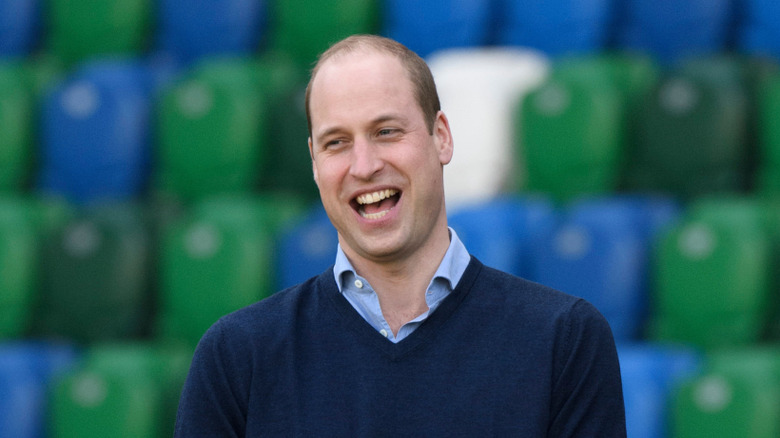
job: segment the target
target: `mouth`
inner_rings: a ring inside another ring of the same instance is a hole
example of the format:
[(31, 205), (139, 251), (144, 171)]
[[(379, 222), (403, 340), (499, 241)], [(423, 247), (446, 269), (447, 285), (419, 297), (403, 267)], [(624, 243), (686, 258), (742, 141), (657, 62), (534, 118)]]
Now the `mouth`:
[(400, 191), (395, 189), (385, 189), (359, 195), (352, 201), (353, 207), (363, 218), (370, 220), (376, 220), (385, 216), (390, 210), (396, 206), (400, 198)]

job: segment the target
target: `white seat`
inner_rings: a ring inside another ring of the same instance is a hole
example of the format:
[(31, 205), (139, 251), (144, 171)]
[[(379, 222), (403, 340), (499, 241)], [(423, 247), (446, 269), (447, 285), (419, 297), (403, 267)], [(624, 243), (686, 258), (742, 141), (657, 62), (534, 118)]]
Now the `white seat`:
[(519, 157), (515, 157), (513, 151), (514, 127), (513, 112), (523, 96), (546, 79), (550, 70), (548, 57), (538, 52), (517, 48), (502, 47), (498, 48), (463, 49), (449, 49), (433, 53), (427, 60), (435, 79), (443, 110), (449, 119), (455, 143), (455, 152), (451, 163), (445, 167), (445, 191), (448, 207), (492, 198), (506, 190), (513, 178), (523, 175), (514, 175)]

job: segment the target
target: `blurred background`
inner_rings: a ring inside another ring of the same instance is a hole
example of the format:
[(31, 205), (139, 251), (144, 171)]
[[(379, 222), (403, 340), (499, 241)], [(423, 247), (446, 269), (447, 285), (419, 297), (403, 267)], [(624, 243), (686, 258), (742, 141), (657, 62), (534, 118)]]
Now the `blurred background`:
[(221, 316), (328, 269), (335, 257), (336, 235), (318, 201), (307, 150), (303, 92), (315, 56), (333, 42), (353, 33), (378, 33), (401, 41), (429, 61), (455, 138), (455, 159), (445, 170), (449, 220), (471, 252), (487, 264), (591, 300), (609, 320), (619, 345), (630, 437), (780, 437), (780, 125), (780, 1), (757, 0), (0, 0), (0, 437), (170, 437), (179, 393), (198, 338)]

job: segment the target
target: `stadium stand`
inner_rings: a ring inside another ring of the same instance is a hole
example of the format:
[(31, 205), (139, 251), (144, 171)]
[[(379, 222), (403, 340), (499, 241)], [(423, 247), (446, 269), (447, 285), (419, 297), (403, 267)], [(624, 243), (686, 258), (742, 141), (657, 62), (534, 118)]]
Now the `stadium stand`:
[(780, 310), (780, 146), (780, 41), (778, 3), (772, 0), (338, 0), (184, 0), (4, 0), (0, 8), (0, 437), (104, 436), (107, 429), (129, 436), (170, 436), (178, 388), (196, 339), (221, 315), (329, 269), (338, 238), (319, 202), (311, 173), (303, 93), (316, 54), (336, 40), (353, 33), (381, 33), (403, 41), (430, 61), (455, 138), (455, 159), (445, 170), (449, 220), (471, 251), (488, 264), (590, 299), (609, 319), (619, 344), (630, 437), (778, 437)]

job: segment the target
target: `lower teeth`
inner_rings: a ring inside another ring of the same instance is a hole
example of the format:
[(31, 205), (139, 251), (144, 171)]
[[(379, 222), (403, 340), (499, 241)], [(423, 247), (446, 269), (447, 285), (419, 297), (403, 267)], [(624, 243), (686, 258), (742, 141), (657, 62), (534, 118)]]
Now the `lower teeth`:
[(364, 218), (372, 220), (381, 218), (382, 217), (387, 214), (387, 210), (376, 213), (369, 213), (361, 212), (361, 216)]

